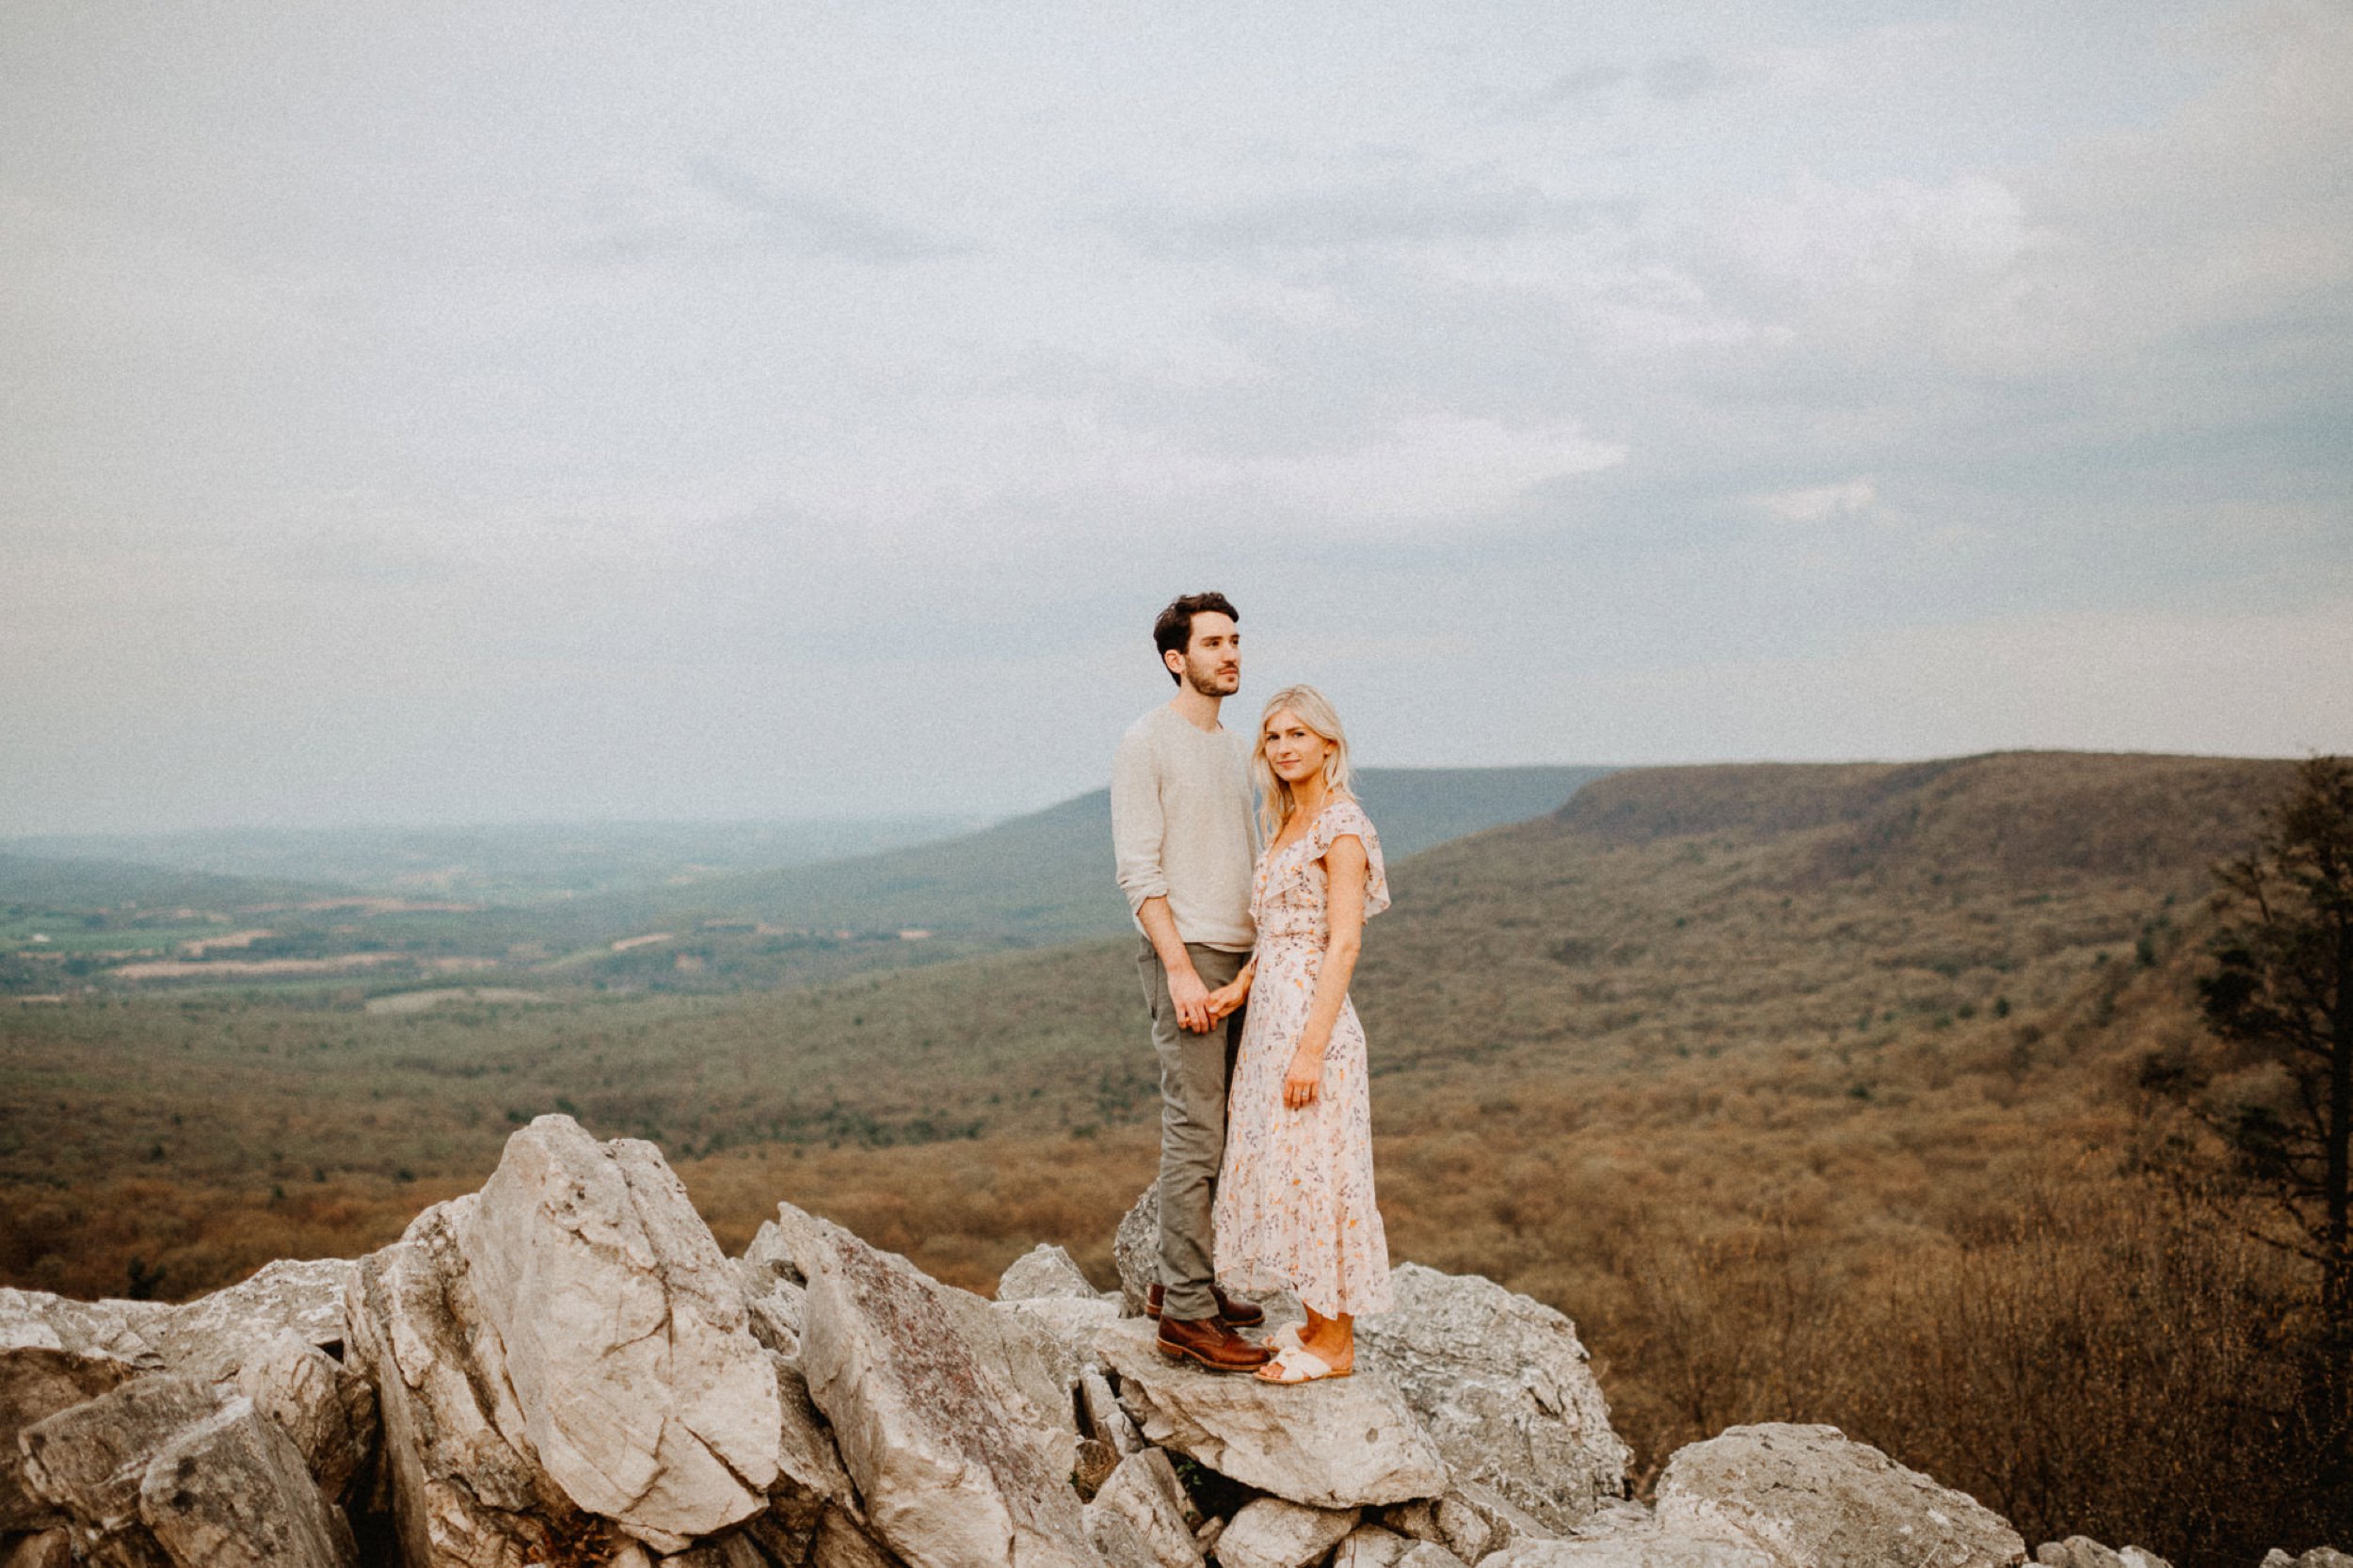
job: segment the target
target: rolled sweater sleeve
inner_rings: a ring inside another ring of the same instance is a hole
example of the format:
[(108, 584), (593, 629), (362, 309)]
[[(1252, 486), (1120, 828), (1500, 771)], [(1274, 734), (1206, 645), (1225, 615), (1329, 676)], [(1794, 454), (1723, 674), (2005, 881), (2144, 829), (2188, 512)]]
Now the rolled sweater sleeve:
[(1149, 736), (1140, 727), (1124, 735), (1114, 754), (1111, 796), (1116, 878), (1133, 912), (1146, 900), (1169, 894), (1162, 858), (1165, 821)]

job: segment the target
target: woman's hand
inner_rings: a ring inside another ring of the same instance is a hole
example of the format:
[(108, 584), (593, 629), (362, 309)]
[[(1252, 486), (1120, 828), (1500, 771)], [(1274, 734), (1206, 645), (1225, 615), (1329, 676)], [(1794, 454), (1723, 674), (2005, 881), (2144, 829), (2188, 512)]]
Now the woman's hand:
[(1304, 1037), (1294, 1054), (1283, 1082), (1283, 1096), (1286, 1109), (1299, 1110), (1314, 1102), (1319, 1094), (1323, 1062), (1323, 1048), (1321, 1041), (1312, 1044)]
[(1212, 1024), (1222, 1021), (1243, 1006), (1251, 990), (1254, 977), (1253, 967), (1245, 967), (1233, 981), (1210, 993), (1208, 1000), (1209, 1016)]

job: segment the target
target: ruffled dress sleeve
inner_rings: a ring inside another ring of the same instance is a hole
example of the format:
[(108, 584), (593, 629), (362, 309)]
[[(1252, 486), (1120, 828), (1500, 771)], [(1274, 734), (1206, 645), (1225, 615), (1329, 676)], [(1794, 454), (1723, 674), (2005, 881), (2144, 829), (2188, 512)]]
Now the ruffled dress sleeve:
[(1353, 835), (1361, 840), (1367, 857), (1368, 885), (1364, 913), (1367, 920), (1387, 908), (1390, 903), (1384, 859), (1376, 830), (1357, 801), (1344, 797), (1325, 808), (1313, 825), (1314, 850), (1305, 859), (1321, 861), (1337, 837)]

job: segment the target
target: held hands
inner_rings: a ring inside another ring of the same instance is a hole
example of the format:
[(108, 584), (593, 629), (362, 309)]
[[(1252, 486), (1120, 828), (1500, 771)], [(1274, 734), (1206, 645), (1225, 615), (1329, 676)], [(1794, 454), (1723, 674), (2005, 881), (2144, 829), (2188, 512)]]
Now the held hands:
[(1208, 994), (1209, 1016), (1212, 1024), (1223, 1021), (1244, 1005), (1252, 986), (1253, 973), (1251, 967), (1245, 967), (1230, 984)]
[(1193, 1032), (1207, 1032), (1216, 1020), (1211, 1011), (1211, 995), (1194, 970), (1189, 966), (1181, 969), (1169, 969), (1167, 979), (1171, 999), (1181, 1029)]

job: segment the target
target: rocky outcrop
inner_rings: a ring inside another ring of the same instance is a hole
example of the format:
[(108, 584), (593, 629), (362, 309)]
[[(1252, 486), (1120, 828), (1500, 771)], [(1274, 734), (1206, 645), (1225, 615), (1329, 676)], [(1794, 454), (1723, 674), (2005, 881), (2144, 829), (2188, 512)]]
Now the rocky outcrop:
[(44, 1418), (18, 1435), (27, 1488), (63, 1518), (77, 1548), (85, 1553), (130, 1559), (140, 1555), (145, 1534), (138, 1517), (138, 1496), (148, 1464), (180, 1433), (216, 1415), (223, 1402), (210, 1384), (184, 1376), (161, 1375), (132, 1381), (106, 1394)]
[(1319, 1509), (1271, 1496), (1253, 1500), (1235, 1513), (1218, 1538), (1217, 1547), (1221, 1568), (1305, 1568), (1320, 1560), (1355, 1527), (1360, 1511)]
[(1144, 1447), (1142, 1435), (1099, 1368), (1091, 1365), (1082, 1370), (1079, 1391), (1080, 1408), (1091, 1436), (1102, 1442), (1116, 1457), (1135, 1454)]
[(1951, 1491), (1828, 1426), (1767, 1424), (1737, 1427), (1675, 1452), (1657, 1485), (1657, 1518), (1671, 1533), (1752, 1544), (1785, 1568), (1874, 1568), (1898, 1544), (1904, 1560), (1927, 1568), (2010, 1568), (2026, 1560), (2024, 1542), (2006, 1521), (1963, 1494)]
[(457, 1244), (456, 1227), (478, 1199), (471, 1195), (424, 1210), (393, 1245), (360, 1261), (346, 1304), (349, 1365), (376, 1389), (382, 1433), (382, 1492), (405, 1560), (415, 1568), (516, 1568), (547, 1539), (549, 1523), (576, 1512), (530, 1458), (523, 1418), (505, 1380), (498, 1340), (485, 1330), (483, 1312)]
[(777, 1475), (781, 1414), (766, 1353), (750, 1334), (743, 1287), (655, 1146), (633, 1139), (600, 1144), (567, 1117), (544, 1116), (512, 1137), (499, 1167), (455, 1229), (481, 1317), (477, 1341), (494, 1336), (527, 1448), (543, 1472), (580, 1511), (605, 1518), (654, 1549), (672, 1553), (760, 1512)]
[[(786, 1203), (738, 1260), (726, 1259), (651, 1144), (598, 1142), (564, 1117), (520, 1130), (483, 1191), (425, 1210), (395, 1244), (359, 1261), (280, 1265), (195, 1304), (82, 1303), (0, 1289), (0, 1568), (359, 1568), (351, 1521), (373, 1545), (365, 1568), (2016, 1568), (2024, 1544), (1997, 1515), (1827, 1427), (1742, 1426), (1675, 1453), (1657, 1482), (1656, 1510), (1623, 1499), (1626, 1457), (1569, 1320), (1484, 1280), (1401, 1266), (1396, 1312), (1362, 1322), (1355, 1376), (1286, 1388), (1174, 1363), (1057, 1248), (1038, 1248), (1005, 1272), (994, 1303), (949, 1286)], [(1140, 1308), (1158, 1243), (1149, 1192), (1121, 1226), (1122, 1299)], [(2037, 1551), (2045, 1568), (2166, 1568), (2152, 1554), (2072, 1537)], [(2263, 1568), (2353, 1568), (2321, 1547)]]
[[(2088, 1537), (2074, 1536), (2060, 1542), (2045, 1543), (2036, 1549), (2035, 1560), (2048, 1568), (2171, 1568), (2166, 1560), (2140, 1547), (2130, 1545), (2116, 1550)], [(2334, 1565), (2315, 1565), (2315, 1568), (2334, 1568)], [(2347, 1562), (2343, 1568), (2353, 1568), (2353, 1562)]]
[(177, 1307), (149, 1303), (120, 1304), (135, 1329), (169, 1368), (211, 1381), (224, 1380), (286, 1335), (321, 1350), (340, 1347), (345, 1335), (343, 1304), (356, 1265), (346, 1259), (272, 1262), (245, 1281)]
[(301, 1454), (282, 1429), (256, 1410), (251, 1400), (241, 1395), (166, 1444), (143, 1468), (138, 1490), (138, 1515), (171, 1562), (192, 1568), (354, 1568), (357, 1547), (344, 1516), (323, 1496)]
[(377, 1445), (378, 1427), (375, 1388), (362, 1377), (294, 1333), (287, 1332), (257, 1350), (232, 1375), (234, 1385), (290, 1438), (323, 1494), (331, 1498), (344, 1498), (368, 1465)]
[(74, 1554), (92, 1562), (222, 1568), (280, 1564), (286, 1568), (352, 1568), (357, 1551), (344, 1514), (323, 1496), (294, 1442), (243, 1395), (228, 1396), (214, 1384), (178, 1373), (143, 1377), (31, 1425), (18, 1439), (29, 1489), (64, 1516), (63, 1531)]
[(1124, 1320), (1098, 1335), (1096, 1349), (1121, 1379), (1120, 1393), (1148, 1442), (1181, 1452), (1245, 1485), (1304, 1506), (1333, 1510), (1382, 1505), (1444, 1494), (1450, 1480), (1442, 1455), (1393, 1384), (1378, 1372), (1363, 1368), (1352, 1377), (1281, 1388), (1249, 1377), (1209, 1373), (1164, 1357), (1156, 1348), (1149, 1320)]
[[(24, 1486), (20, 1433), (44, 1418), (100, 1396), (146, 1372), (168, 1369), (207, 1382), (228, 1379), (285, 1338), (308, 1347), (341, 1346), (341, 1297), (353, 1265), (341, 1260), (273, 1263), (241, 1284), (182, 1305), (146, 1302), (78, 1302), (40, 1293), (0, 1288), (0, 1535), (55, 1528), (62, 1521), (56, 1509), (35, 1498)], [(328, 1489), (336, 1495), (350, 1476), (347, 1470)]]
[[(1479, 1568), (1777, 1568), (1778, 1560), (1750, 1543), (1722, 1538), (1685, 1536), (1661, 1528), (1656, 1520), (1647, 1518), (1639, 1523), (1618, 1523), (1596, 1532), (1581, 1532), (1573, 1538), (1518, 1543), (1484, 1560)], [(1905, 1561), (1899, 1558), (1881, 1560)]]
[(1204, 1520), (1177, 1477), (1165, 1450), (1141, 1448), (1121, 1462), (1098, 1490), (1092, 1506), (1118, 1512), (1129, 1523), (1150, 1560), (1160, 1568), (1201, 1568), (1204, 1560), (1194, 1535)]
[(844, 1462), (882, 1541), (918, 1568), (967, 1568), (994, 1563), (1017, 1568), (1092, 1568), (1102, 1560), (1091, 1544), (1067, 1469), (1050, 1468), (1038, 1431), (1015, 1413), (1026, 1400), (987, 1353), (978, 1353), (940, 1289), (901, 1261), (839, 1232), (822, 1240), (803, 1262), (810, 1265), (802, 1358), (811, 1396), (831, 1423)]
[[(138, 1375), (138, 1368), (114, 1354), (101, 1351), (65, 1349), (52, 1334), (40, 1336), (49, 1342), (9, 1344), (0, 1336), (0, 1534), (45, 1530), (64, 1524), (64, 1516), (32, 1492), (25, 1483), (18, 1439), (23, 1432), (41, 1420), (103, 1395)], [(13, 1325), (0, 1319), (0, 1336), (10, 1335)]]
[(1116, 1227), (1113, 1247), (1114, 1265), (1119, 1275), (1123, 1312), (1129, 1317), (1142, 1317), (1145, 1314), (1147, 1288), (1158, 1279), (1160, 1205), (1157, 1182), (1147, 1186)]
[(1362, 1322), (1358, 1336), (1367, 1359), (1388, 1372), (1438, 1446), (1455, 1478), (1484, 1483), (1557, 1531), (1571, 1528), (1605, 1500), (1624, 1496), (1629, 1449), (1609, 1426), (1608, 1407), (1573, 1324), (1558, 1312), (1478, 1276), (1450, 1275), (1408, 1262), (1392, 1271), (1396, 1308)]
[(1094, 1302), (1104, 1298), (1093, 1287), (1064, 1247), (1043, 1242), (1010, 1265), (1001, 1275), (995, 1298), (1000, 1302), (1071, 1299)]
[(1385, 1510), (1381, 1519), (1393, 1530), (1410, 1540), (1440, 1544), (1465, 1562), (1475, 1563), (1516, 1542), (1553, 1539), (1555, 1531), (1481, 1482), (1457, 1477), (1453, 1488), (1443, 1497), (1411, 1502)]

